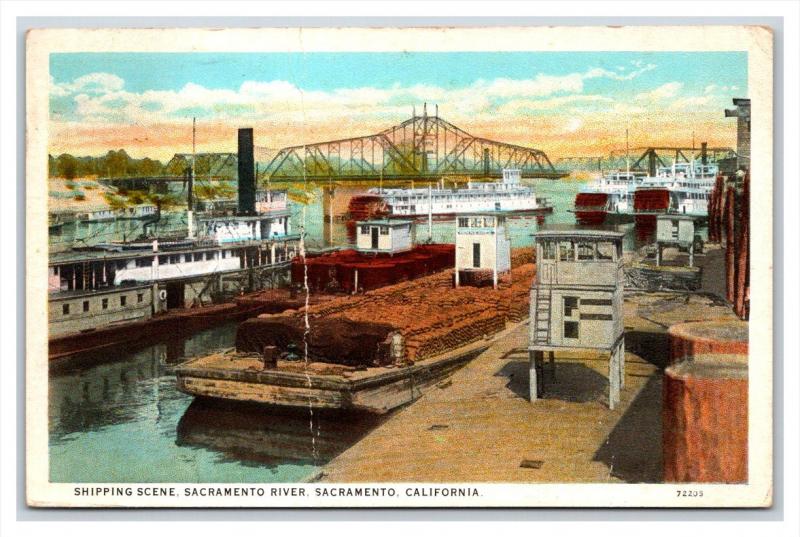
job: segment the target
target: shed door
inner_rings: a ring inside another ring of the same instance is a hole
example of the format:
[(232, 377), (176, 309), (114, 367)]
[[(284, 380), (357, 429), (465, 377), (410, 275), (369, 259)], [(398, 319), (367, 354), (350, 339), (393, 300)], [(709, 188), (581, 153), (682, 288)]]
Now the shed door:
[(371, 248), (374, 249), (378, 249), (379, 241), (379, 228), (377, 227), (371, 227)]
[(481, 264), (480, 249), (480, 243), (473, 243), (473, 268), (480, 268)]

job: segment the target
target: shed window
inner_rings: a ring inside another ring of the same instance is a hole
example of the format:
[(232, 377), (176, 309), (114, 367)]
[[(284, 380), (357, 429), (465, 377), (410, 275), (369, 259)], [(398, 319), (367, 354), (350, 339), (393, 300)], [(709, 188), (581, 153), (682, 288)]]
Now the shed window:
[(102, 301), (102, 309), (107, 309), (108, 307), (108, 298), (103, 298)]
[(563, 297), (564, 303), (564, 317), (571, 317), (573, 309), (578, 309), (579, 305), (579, 301), (578, 297), (567, 296)]
[(120, 296), (120, 306), (126, 306), (127, 298), (127, 297), (123, 295), (124, 296)]
[(143, 302), (143, 293), (138, 293), (137, 296), (137, 303), (139, 303)]
[(389, 235), (389, 227), (387, 226), (381, 226), (380, 229), (380, 234), (383, 235)]
[(609, 242), (598, 242), (597, 245), (597, 260), (613, 260), (614, 247), (613, 243)]
[(63, 304), (62, 307), (62, 314), (64, 315), (68, 315), (70, 312), (70, 305), (68, 304)]
[(559, 250), (560, 254), (559, 257), (561, 261), (574, 261), (574, 243), (570, 241), (559, 242)]
[(84, 312), (88, 312), (90, 308), (90, 305), (88, 299), (87, 301), (83, 301), (82, 307)]
[(552, 241), (547, 241), (542, 244), (542, 251), (543, 259), (548, 260), (555, 260), (556, 256), (556, 243)]
[(370, 231), (369, 230), (369, 226), (360, 226), (360, 233), (363, 235), (369, 235)]
[(595, 246), (594, 243), (579, 243), (577, 251), (578, 251), (578, 260), (594, 260), (594, 250)]
[(577, 339), (579, 338), (579, 323), (575, 321), (564, 321), (564, 338)]

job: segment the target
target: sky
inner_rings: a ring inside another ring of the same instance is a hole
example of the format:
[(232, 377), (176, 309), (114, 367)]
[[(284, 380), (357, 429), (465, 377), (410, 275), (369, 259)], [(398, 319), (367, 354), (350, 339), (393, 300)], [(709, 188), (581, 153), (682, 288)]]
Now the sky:
[(735, 146), (735, 121), (724, 118), (724, 107), (732, 107), (732, 97), (747, 97), (747, 56), (745, 52), (456, 52), (438, 53), (400, 52), (396, 53), (71, 53), (50, 55), (50, 150), (51, 154), (100, 155), (109, 150), (125, 148), (131, 156), (169, 159), (174, 153), (191, 151), (193, 117), (197, 118), (197, 151), (236, 151), (236, 128), (253, 126), (256, 144), (267, 154), (285, 146), (370, 134), (402, 122), (427, 101), (430, 113), (437, 104), (440, 116), (474, 135), (545, 150), (553, 161), (565, 156), (599, 156), (624, 147), (627, 128), (631, 146), (692, 144), (692, 138), (714, 145)]

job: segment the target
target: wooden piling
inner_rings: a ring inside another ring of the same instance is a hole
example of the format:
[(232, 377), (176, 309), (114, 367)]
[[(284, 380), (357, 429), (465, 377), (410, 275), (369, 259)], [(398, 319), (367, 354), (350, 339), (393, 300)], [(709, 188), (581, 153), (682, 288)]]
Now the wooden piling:
[(735, 192), (733, 188), (727, 188), (725, 195), (725, 222), (724, 220), (726, 250), (725, 254), (726, 272), (726, 298), (730, 303), (734, 303), (736, 271), (736, 262), (735, 234), (734, 230), (736, 217), (735, 204)]
[(746, 174), (743, 180), (743, 190), (740, 201), (738, 233), (736, 239), (736, 255), (734, 305), (734, 309), (739, 318), (744, 319), (749, 318), (749, 236), (750, 232), (749, 215), (749, 174)]

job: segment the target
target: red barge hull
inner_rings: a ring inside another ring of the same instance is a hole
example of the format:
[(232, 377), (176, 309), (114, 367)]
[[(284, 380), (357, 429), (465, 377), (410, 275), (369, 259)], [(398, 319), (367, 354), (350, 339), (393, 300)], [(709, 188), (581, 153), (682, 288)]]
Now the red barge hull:
[(416, 246), (410, 251), (393, 254), (371, 254), (361, 253), (351, 249), (306, 258), (296, 257), (292, 263), (291, 274), (293, 285), (307, 285), (312, 292), (353, 293), (357, 282), (359, 291), (365, 291), (438, 272), (454, 266), (455, 246), (451, 244), (426, 244)]

